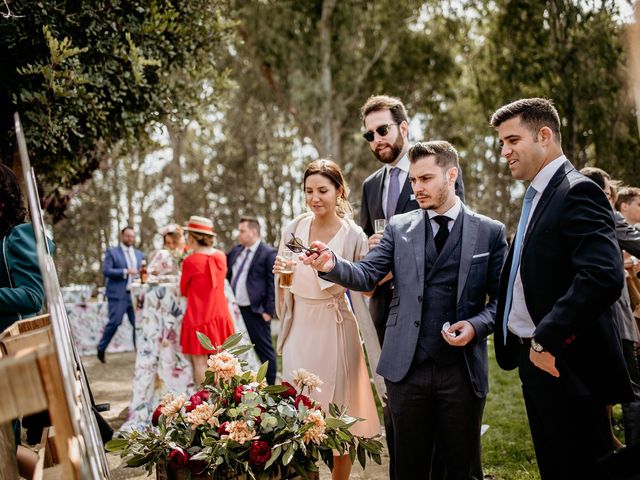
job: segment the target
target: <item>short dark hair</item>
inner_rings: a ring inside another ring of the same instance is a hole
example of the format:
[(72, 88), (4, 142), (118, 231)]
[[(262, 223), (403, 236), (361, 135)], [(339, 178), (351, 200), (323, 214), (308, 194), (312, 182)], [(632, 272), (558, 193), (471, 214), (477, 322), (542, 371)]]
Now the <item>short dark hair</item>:
[(606, 182), (611, 180), (610, 175), (602, 169), (595, 167), (585, 167), (580, 170), (580, 173), (589, 178), (597, 184), (600, 188), (604, 190)]
[(261, 229), (260, 224), (257, 218), (252, 216), (242, 216), (240, 219), (239, 223), (247, 223), (249, 227), (250, 228), (254, 230), (259, 234)]
[(515, 101), (501, 107), (491, 116), (490, 125), (495, 128), (499, 127), (502, 123), (513, 118), (519, 117), (528, 129), (535, 135), (545, 126), (551, 129), (557, 142), (561, 143), (560, 119), (557, 111), (553, 104), (550, 100), (543, 98), (528, 98)]
[(620, 211), (622, 203), (628, 204), (632, 202), (636, 197), (640, 197), (640, 188), (634, 187), (622, 187), (617, 193), (616, 200), (615, 204), (616, 210)]
[(135, 232), (133, 226), (127, 225), (129, 226), (126, 226), (120, 231), (121, 235), (122, 233), (123, 235), (126, 230), (131, 230)]
[(369, 97), (361, 109), (361, 117), (363, 124), (366, 116), (373, 112), (388, 110), (390, 111), (393, 119), (396, 123), (408, 122), (408, 116), (404, 105), (401, 100), (395, 97), (384, 95), (375, 95), (370, 97)]
[(0, 237), (4, 237), (17, 225), (25, 223), (27, 212), (24, 203), (18, 180), (14, 172), (4, 164), (0, 163), (0, 205), (2, 208), (0, 211)]
[(458, 154), (455, 148), (449, 142), (441, 140), (434, 140), (436, 141), (422, 142), (418, 142), (408, 150), (408, 157), (411, 164), (415, 164), (419, 160), (428, 156), (435, 156), (436, 164), (443, 168), (449, 168), (454, 167), (459, 168)]

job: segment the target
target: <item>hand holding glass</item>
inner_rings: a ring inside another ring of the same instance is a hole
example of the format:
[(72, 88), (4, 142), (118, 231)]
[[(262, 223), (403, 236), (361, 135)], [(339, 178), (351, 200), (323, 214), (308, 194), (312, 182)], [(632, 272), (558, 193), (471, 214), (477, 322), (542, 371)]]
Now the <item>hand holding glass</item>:
[(285, 261), (285, 265), (280, 269), (279, 274), (279, 286), (282, 288), (291, 288), (293, 280), (294, 269), (295, 265), (296, 259), (294, 252), (290, 251), (283, 251), (281, 255)]
[(385, 219), (375, 219), (374, 222), (374, 232), (377, 234), (383, 234), (386, 226), (387, 224), (387, 220)]

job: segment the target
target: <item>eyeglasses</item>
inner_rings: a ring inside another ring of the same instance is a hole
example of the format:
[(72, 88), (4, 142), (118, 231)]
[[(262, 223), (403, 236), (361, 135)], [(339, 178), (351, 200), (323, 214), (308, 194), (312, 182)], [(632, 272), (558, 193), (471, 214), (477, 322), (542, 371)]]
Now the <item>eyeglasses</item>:
[(292, 238), (285, 245), (289, 250), (295, 253), (301, 253), (304, 251), (307, 256), (314, 254), (318, 254), (319, 255), (324, 252), (330, 249), (326, 248), (321, 250), (312, 249), (307, 247), (303, 245), (302, 241), (298, 238), (292, 233), (291, 234)]
[[(395, 125), (399, 125), (401, 122), (397, 123), (393, 123), (378, 126), (375, 130), (375, 133), (382, 137), (386, 136), (389, 132), (389, 127)], [(369, 130), (362, 135), (368, 142), (372, 142), (374, 139), (374, 131)]]

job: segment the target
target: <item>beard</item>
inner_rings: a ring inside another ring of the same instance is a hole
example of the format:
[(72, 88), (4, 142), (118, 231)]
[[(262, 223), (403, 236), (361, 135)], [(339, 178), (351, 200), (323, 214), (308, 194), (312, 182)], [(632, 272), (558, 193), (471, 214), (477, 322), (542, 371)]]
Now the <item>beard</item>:
[(377, 159), (381, 162), (385, 164), (392, 163), (397, 160), (402, 151), (404, 147), (404, 141), (402, 135), (398, 135), (396, 141), (392, 144), (384, 143), (386, 144), (382, 144), (377, 148), (385, 147), (389, 147), (389, 151), (388, 151), (383, 154), (376, 150), (372, 150), (372, 152)]
[(446, 178), (441, 188), (432, 195), (428, 197), (419, 197), (418, 200), (423, 198), (427, 203), (423, 206), (422, 202), (419, 202), (422, 209), (436, 210), (443, 205), (449, 200), (449, 186), (447, 185)]

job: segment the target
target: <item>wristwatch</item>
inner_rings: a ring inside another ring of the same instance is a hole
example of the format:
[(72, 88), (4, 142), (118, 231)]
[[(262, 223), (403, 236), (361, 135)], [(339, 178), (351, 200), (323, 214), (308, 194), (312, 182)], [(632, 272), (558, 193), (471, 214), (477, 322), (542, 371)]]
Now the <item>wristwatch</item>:
[(535, 352), (540, 353), (541, 353), (545, 351), (544, 347), (535, 340), (535, 338), (531, 338), (531, 347)]

